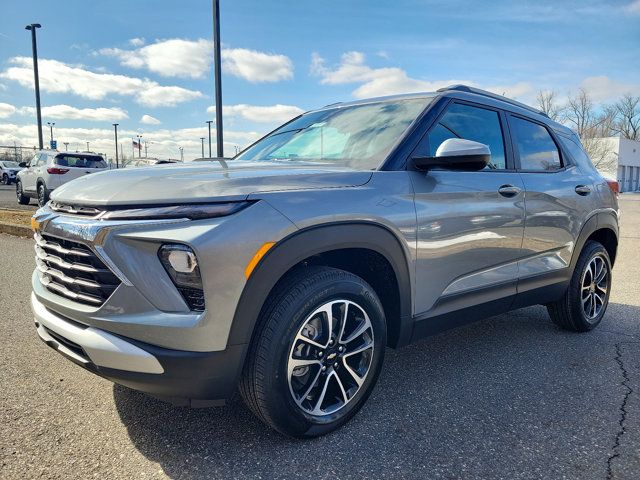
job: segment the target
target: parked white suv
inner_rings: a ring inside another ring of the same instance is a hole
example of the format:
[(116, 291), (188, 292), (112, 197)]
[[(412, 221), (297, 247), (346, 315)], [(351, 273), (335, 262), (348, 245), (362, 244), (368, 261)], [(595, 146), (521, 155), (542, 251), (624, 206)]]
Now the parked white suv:
[(8, 185), (12, 182), (15, 182), (17, 173), (22, 169), (17, 162), (4, 160), (5, 161), (0, 161), (0, 179), (4, 185)]
[(16, 181), (16, 195), (19, 203), (25, 205), (29, 203), (31, 198), (36, 198), (39, 206), (43, 206), (48, 202), (51, 191), (67, 182), (88, 174), (108, 169), (108, 165), (102, 156), (94, 153), (82, 152), (59, 152), (51, 149), (50, 151), (38, 151), (22, 171), (18, 173)]

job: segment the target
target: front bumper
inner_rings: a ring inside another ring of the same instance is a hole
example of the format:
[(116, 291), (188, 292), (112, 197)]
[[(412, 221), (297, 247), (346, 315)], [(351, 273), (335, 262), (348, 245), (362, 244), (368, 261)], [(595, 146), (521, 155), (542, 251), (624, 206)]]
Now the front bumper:
[(99, 329), (76, 323), (50, 310), (32, 294), (31, 301), (38, 335), (49, 346), (73, 362), (98, 375), (117, 383), (146, 393), (178, 405), (199, 406), (208, 406), (221, 404), (233, 394), (242, 367), (246, 345), (229, 346), (226, 350), (213, 352), (196, 352), (167, 349), (109, 333)]

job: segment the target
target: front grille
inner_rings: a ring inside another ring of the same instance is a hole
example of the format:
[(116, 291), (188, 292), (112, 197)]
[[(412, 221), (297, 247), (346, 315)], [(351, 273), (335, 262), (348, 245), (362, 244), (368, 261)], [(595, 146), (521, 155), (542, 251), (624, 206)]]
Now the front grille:
[(90, 248), (83, 244), (42, 234), (36, 233), (34, 237), (36, 242), (36, 265), (42, 283), (47, 290), (80, 303), (93, 306), (101, 306), (119, 285), (120, 281), (96, 255)]

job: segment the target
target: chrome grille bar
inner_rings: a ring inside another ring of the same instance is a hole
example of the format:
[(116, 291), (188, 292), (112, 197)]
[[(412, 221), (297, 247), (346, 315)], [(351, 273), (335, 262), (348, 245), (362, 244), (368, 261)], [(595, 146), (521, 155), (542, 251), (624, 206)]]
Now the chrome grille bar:
[(47, 234), (35, 233), (36, 268), (42, 285), (51, 292), (77, 302), (93, 306), (101, 306), (120, 284), (120, 280), (89, 247), (79, 242), (53, 237)]

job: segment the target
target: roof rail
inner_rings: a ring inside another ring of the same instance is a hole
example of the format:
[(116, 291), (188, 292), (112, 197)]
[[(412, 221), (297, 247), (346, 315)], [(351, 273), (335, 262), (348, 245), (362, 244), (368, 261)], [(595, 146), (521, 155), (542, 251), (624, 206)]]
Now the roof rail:
[(525, 104), (491, 92), (462, 84), (456, 84), (438, 89), (437, 92), (453, 91), (457, 91), (471, 93), (488, 97), (511, 104), (546, 117), (549, 118), (545, 112)]

